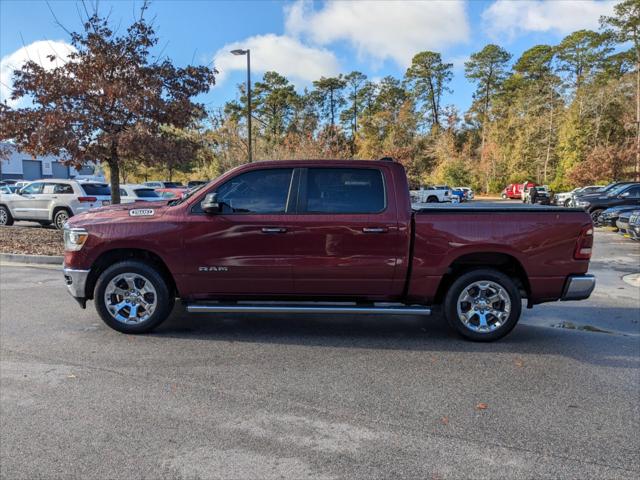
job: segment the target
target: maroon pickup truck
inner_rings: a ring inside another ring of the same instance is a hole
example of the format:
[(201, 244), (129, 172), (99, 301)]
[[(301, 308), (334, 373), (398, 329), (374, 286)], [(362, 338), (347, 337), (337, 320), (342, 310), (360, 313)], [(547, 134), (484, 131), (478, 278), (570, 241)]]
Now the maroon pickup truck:
[(595, 287), (595, 278), (587, 274), (593, 239), (592, 221), (585, 211), (541, 206), (470, 207), (460, 206), (412, 210), (404, 167), (394, 161), (319, 161), (258, 162), (238, 167), (181, 199), (154, 203), (115, 205), (70, 218), (65, 228), (64, 276), (70, 292), (84, 309), (87, 299), (93, 299), (100, 317), (111, 327), (125, 333), (145, 333), (168, 318), (176, 298), (182, 299), (188, 312), (332, 313), (429, 315), (433, 306), (441, 305), (446, 319), (457, 332), (472, 340), (496, 340), (511, 331), (520, 317), (523, 297), (529, 307), (546, 301), (587, 299)]

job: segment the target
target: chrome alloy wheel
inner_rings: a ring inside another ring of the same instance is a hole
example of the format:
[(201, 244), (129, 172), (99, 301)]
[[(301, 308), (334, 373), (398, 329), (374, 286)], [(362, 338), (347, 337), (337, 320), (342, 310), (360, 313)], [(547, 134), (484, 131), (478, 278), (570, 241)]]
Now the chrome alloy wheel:
[(110, 281), (105, 290), (104, 297), (105, 304), (111, 316), (120, 322), (127, 324), (138, 324), (144, 322), (149, 319), (155, 310), (158, 303), (156, 290), (151, 282), (145, 277), (136, 273), (124, 273), (116, 276)]
[(63, 211), (61, 211), (55, 215), (55, 226), (60, 230), (64, 229), (63, 228), (65, 223), (69, 220), (69, 216), (67, 212)]
[(0, 225), (6, 225), (8, 221), (8, 215), (5, 209), (4, 208), (0, 208)]
[(460, 320), (469, 330), (479, 333), (486, 333), (494, 331), (504, 325), (509, 318), (511, 311), (511, 301), (506, 289), (496, 282), (486, 280), (474, 282), (464, 288), (458, 298), (457, 305), (457, 313)]

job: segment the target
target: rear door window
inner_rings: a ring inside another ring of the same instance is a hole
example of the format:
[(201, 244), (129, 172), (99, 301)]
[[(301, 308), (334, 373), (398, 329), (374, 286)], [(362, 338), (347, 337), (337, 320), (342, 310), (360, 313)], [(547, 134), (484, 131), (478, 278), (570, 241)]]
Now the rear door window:
[(382, 212), (386, 207), (386, 198), (383, 178), (381, 170), (369, 168), (309, 168), (307, 172), (306, 193), (306, 205), (302, 205), (302, 210), (309, 213), (339, 213), (346, 214), (351, 213), (370, 214)]
[(87, 196), (110, 196), (111, 194), (109, 185), (100, 183), (82, 183), (81, 186)]

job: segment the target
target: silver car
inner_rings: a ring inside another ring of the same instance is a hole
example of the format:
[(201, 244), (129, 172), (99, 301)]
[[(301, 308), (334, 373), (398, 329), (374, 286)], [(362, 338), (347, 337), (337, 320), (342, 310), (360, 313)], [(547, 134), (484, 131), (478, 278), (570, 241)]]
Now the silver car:
[(58, 229), (62, 229), (65, 223), (71, 216), (110, 204), (111, 196), (109, 187), (106, 183), (86, 182), (64, 179), (47, 179), (33, 181), (12, 195), (0, 195), (0, 225), (10, 225), (16, 220), (36, 221), (44, 225), (54, 224)]

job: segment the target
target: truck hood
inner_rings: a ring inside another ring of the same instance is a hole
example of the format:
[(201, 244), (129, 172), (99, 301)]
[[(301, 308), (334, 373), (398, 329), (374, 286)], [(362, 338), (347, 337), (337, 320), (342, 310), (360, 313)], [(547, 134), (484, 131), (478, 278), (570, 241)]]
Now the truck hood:
[(146, 221), (162, 217), (168, 209), (168, 200), (162, 200), (162, 201), (113, 205), (102, 207), (74, 216), (67, 222), (70, 227), (85, 227), (96, 224), (101, 224), (115, 222), (117, 223)]

